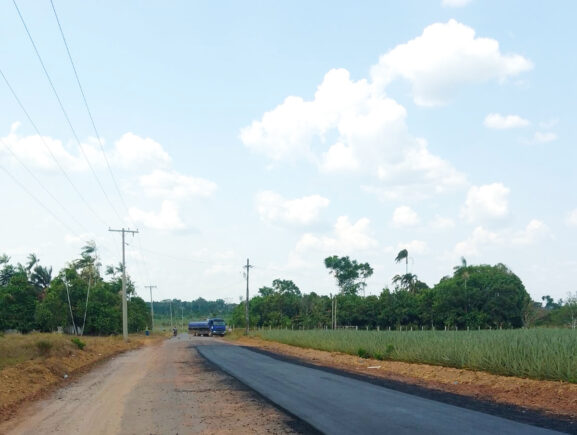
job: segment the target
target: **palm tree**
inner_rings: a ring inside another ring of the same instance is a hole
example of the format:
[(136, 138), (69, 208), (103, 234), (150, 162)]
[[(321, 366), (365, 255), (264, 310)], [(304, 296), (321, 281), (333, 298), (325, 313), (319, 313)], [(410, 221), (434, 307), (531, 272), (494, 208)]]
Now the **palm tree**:
[(468, 313), (469, 303), (468, 293), (467, 288), (467, 282), (469, 278), (468, 267), (466, 259), (462, 255), (461, 260), (461, 265), (454, 266), (454, 275), (463, 277), (464, 283), (464, 287), (466, 299), (466, 307), (465, 312)]
[(416, 293), (418, 280), (417, 275), (411, 273), (407, 273), (403, 275), (395, 275), (392, 280), (393, 284), (397, 285), (400, 289), (407, 290), (412, 293)]
[(408, 253), (407, 249), (404, 249), (400, 251), (399, 252), (396, 258), (395, 257), (395, 262), (398, 263), (405, 259), (406, 265), (406, 274), (408, 274)]

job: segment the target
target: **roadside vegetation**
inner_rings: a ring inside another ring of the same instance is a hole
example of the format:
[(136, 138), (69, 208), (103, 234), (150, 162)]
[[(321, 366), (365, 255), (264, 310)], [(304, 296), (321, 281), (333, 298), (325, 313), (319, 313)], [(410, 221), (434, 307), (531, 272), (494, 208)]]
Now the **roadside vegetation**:
[(577, 334), (570, 329), (534, 329), (463, 331), (402, 331), (306, 330), (302, 331), (265, 329), (252, 332), (261, 338), (300, 347), (333, 352), (340, 352), (365, 358), (430, 364), (465, 369), (480, 370), (495, 374), (545, 380), (555, 380), (577, 383)]
[(128, 341), (124, 341), (121, 335), (117, 336), (98, 337), (84, 336), (80, 338), (64, 334), (34, 332), (27, 334), (12, 334), (0, 335), (0, 421), (7, 419), (20, 403), (33, 399), (69, 380), (77, 373), (81, 373), (99, 361), (107, 359), (116, 354), (164, 339), (168, 334), (156, 334), (152, 336), (130, 334)]
[[(328, 257), (325, 261), (326, 268), (335, 279), (337, 287), (332, 295), (320, 295), (314, 292), (304, 294), (292, 280), (275, 279), (271, 286), (261, 287), (257, 295), (250, 300), (249, 311), (249, 323), (252, 328), (329, 329), (348, 327), (363, 329), (400, 330), (447, 330), (529, 328), (543, 326), (575, 329), (577, 325), (577, 295), (571, 294), (564, 300), (555, 301), (549, 296), (543, 296), (541, 301), (533, 301), (527, 292), (520, 278), (503, 264), (489, 265), (468, 265), (465, 259), (453, 269), (452, 274), (442, 277), (436, 285), (430, 287), (409, 271), (407, 266), (408, 253), (403, 249), (396, 258), (396, 262), (404, 262), (405, 273), (396, 275), (392, 278), (393, 288), (384, 288), (379, 295), (364, 296), (365, 280), (373, 273), (368, 263), (359, 263), (346, 257)], [(245, 303), (240, 303), (231, 317), (231, 323), (236, 327), (245, 327)]]
[[(25, 333), (35, 330), (45, 332), (55, 331), (60, 328), (69, 333), (77, 335), (104, 335), (122, 333), (121, 295), (122, 281), (122, 266), (107, 266), (102, 274), (94, 242), (90, 242), (82, 248), (79, 258), (73, 260), (53, 277), (52, 268), (43, 266), (34, 254), (30, 255), (26, 264), (12, 264), (8, 255), (0, 255), (0, 330), (14, 330)], [(129, 332), (143, 331), (150, 326), (150, 312), (143, 299), (136, 295), (134, 284), (128, 275), (127, 279), (128, 325)]]

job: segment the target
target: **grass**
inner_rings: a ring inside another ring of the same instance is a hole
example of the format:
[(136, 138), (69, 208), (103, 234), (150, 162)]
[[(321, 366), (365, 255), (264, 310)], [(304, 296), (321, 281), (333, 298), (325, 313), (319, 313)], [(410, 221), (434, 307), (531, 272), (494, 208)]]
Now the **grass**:
[(366, 358), (421, 363), (451, 367), (484, 371), (496, 374), (538, 379), (556, 380), (577, 383), (577, 331), (556, 329), (530, 329), (526, 330), (460, 331), (374, 331), (320, 330), (300, 331), (282, 330), (258, 331), (254, 333), (264, 339), (301, 347), (335, 352), (341, 352)]
[(13, 334), (6, 334), (0, 337), (0, 370), (28, 361), (47, 357), (60, 358), (65, 358), (83, 349), (90, 349), (97, 353), (106, 354), (109, 349), (117, 350), (123, 348), (134, 348), (137, 343), (168, 337), (168, 333), (155, 332), (151, 337), (144, 337), (144, 334), (131, 334), (126, 345), (122, 343), (122, 336), (99, 337), (83, 336), (82, 339), (65, 334), (45, 333)]

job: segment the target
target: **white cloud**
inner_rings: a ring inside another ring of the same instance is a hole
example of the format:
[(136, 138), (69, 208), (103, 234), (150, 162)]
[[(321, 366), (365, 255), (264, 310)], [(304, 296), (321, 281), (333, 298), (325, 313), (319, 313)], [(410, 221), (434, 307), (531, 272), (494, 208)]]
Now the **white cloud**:
[(112, 160), (117, 166), (125, 168), (140, 168), (144, 167), (149, 168), (165, 167), (170, 164), (171, 160), (170, 156), (166, 153), (161, 144), (150, 138), (142, 138), (130, 132), (123, 135), (115, 144), (115, 148), (112, 154)]
[[(68, 171), (86, 171), (88, 167), (84, 158), (81, 155), (75, 156), (64, 147), (62, 141), (46, 136), (30, 135), (32, 136), (21, 136), (17, 134), (17, 130), (21, 123), (13, 123), (9, 135), (1, 138), (0, 143), (0, 150), (10, 159), (19, 160), (27, 166), (36, 169), (51, 171), (55, 171), (59, 170), (59, 166)], [(83, 149), (89, 155), (93, 155), (95, 150), (91, 150), (91, 146), (84, 144)]]
[(386, 194), (395, 195), (407, 185), (412, 187), (406, 190), (414, 193), (423, 192), (428, 195), (445, 191), (464, 184), (465, 177), (457, 171), (447, 162), (429, 152), (426, 140), (412, 137), (407, 131), (405, 108), (393, 100), (375, 92), (375, 88), (365, 80), (352, 81), (348, 71), (336, 68), (326, 74), (312, 101), (306, 101), (299, 97), (290, 97), (270, 112), (265, 113), (260, 121), (256, 121), (242, 130), (240, 136), (245, 146), (276, 161), (302, 159), (312, 162), (323, 172), (351, 171), (374, 177), (386, 185)]
[(168, 200), (164, 200), (161, 206), (161, 209), (159, 213), (143, 211), (137, 208), (131, 207), (129, 210), (129, 217), (135, 222), (139, 222), (151, 229), (166, 230), (177, 230), (184, 229), (185, 226), (180, 217), (177, 205), (173, 202)]
[(298, 242), (296, 248), (296, 252), (300, 253), (304, 253), (311, 250), (320, 251), (332, 255), (349, 255), (349, 252), (366, 250), (377, 246), (378, 242), (370, 236), (370, 221), (366, 218), (362, 218), (353, 224), (349, 220), (348, 216), (340, 216), (334, 226), (334, 233), (332, 237), (326, 236), (319, 236), (309, 233), (304, 234)]
[(538, 144), (551, 142), (556, 140), (558, 137), (555, 133), (551, 132), (536, 132), (534, 135), (533, 139), (533, 143), (537, 143)]
[(462, 212), (462, 216), (472, 222), (505, 217), (508, 213), (508, 197), (510, 190), (501, 183), (494, 183), (489, 185), (477, 186), (473, 186), (469, 189), (465, 203)]
[(567, 215), (566, 222), (567, 225), (573, 227), (577, 227), (577, 209), (574, 209)]
[(339, 142), (337, 142), (329, 148), (327, 152), (323, 154), (323, 161), (320, 168), (325, 172), (350, 171), (358, 170), (360, 165), (355, 156), (352, 147), (343, 144)]
[(457, 92), (460, 86), (471, 83), (481, 83), (491, 80), (503, 81), (509, 77), (515, 76), (533, 68), (532, 63), (522, 56), (515, 54), (501, 54), (498, 40), (476, 37), (474, 29), (452, 19), (445, 23), (435, 23), (425, 28), (422, 35), (404, 44), (399, 45), (381, 57), (378, 64), (372, 68), (371, 75), (374, 83), (382, 90), (395, 79), (402, 78), (410, 82), (415, 103), (424, 106), (432, 106), (446, 104)]
[(256, 199), (256, 206), (261, 220), (271, 223), (278, 223), (307, 225), (317, 221), (321, 210), (329, 205), (330, 201), (326, 198), (319, 195), (313, 195), (295, 199), (286, 199), (274, 192), (270, 191), (264, 191), (257, 194)]
[(140, 184), (144, 190), (149, 196), (173, 199), (179, 199), (194, 196), (209, 197), (216, 191), (217, 186), (214, 182), (204, 179), (180, 174), (175, 171), (160, 170), (158, 169), (149, 174), (139, 177)]
[(500, 114), (496, 113), (491, 114), (487, 115), (484, 121), (484, 125), (488, 128), (495, 129), (508, 129), (525, 127), (530, 124), (528, 120), (522, 118), (517, 115), (510, 115), (504, 116)]
[(400, 206), (395, 209), (393, 213), (392, 221), (394, 226), (401, 227), (408, 227), (416, 225), (419, 223), (419, 218), (416, 212), (411, 208), (407, 206)]
[(492, 232), (478, 225), (473, 231), (470, 237), (463, 241), (456, 244), (454, 250), (455, 254), (466, 257), (479, 255), (481, 247), (502, 244), (502, 238), (498, 233)]
[(528, 224), (525, 229), (513, 235), (512, 240), (513, 243), (521, 245), (528, 245), (536, 243), (548, 237), (551, 237), (551, 231), (548, 226), (541, 221), (536, 219), (532, 219)]
[(442, 0), (442, 6), (445, 7), (463, 7), (468, 5), (473, 0)]

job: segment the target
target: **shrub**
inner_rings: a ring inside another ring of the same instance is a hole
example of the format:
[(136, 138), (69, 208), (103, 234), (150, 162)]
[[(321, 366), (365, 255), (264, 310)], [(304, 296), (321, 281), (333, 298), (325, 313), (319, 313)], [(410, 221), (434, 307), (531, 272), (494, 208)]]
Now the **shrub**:
[(83, 350), (84, 346), (85, 348), (86, 343), (80, 340), (79, 338), (75, 337), (76, 338), (72, 338), (71, 341), (73, 343), (79, 348), (77, 349)]
[(359, 348), (357, 352), (358, 356), (362, 358), (369, 358), (370, 356), (368, 352), (364, 349), (363, 348)]
[(53, 343), (49, 341), (45, 340), (41, 340), (36, 342), (36, 346), (40, 354), (44, 356), (48, 354), (52, 348), (53, 347)]

